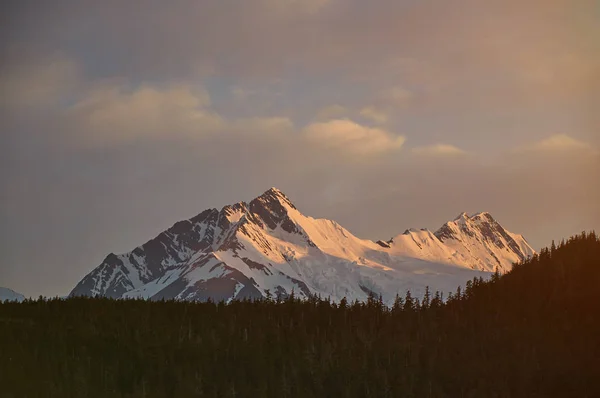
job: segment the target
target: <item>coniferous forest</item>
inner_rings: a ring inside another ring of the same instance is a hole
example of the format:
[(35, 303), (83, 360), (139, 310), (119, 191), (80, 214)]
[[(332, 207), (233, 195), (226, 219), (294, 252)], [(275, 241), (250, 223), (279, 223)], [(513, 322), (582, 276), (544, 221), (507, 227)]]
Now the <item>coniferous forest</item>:
[(592, 232), (575, 236), (514, 267), (512, 271), (502, 276), (496, 274), (489, 280), (475, 279), (445, 299), (433, 291), (419, 301), (408, 293), (389, 308), (374, 296), (365, 303), (333, 303), (316, 297), (304, 302), (293, 297), (225, 303), (157, 302), (95, 298), (42, 299), (0, 304), (0, 397), (436, 397), (600, 397), (600, 239)]

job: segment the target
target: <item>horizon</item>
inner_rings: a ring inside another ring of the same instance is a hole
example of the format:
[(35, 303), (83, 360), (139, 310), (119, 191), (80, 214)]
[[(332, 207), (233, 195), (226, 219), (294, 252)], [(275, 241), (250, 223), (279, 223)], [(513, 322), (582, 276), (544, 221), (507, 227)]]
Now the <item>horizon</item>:
[(3, 14), (0, 74), (0, 120), (1, 242), (0, 285), (27, 296), (55, 296), (67, 293), (109, 253), (126, 253), (176, 223), (209, 208), (218, 208), (260, 195), (267, 187), (278, 187), (307, 216), (334, 220), (358, 237), (374, 241), (394, 236), (410, 227), (434, 230), (459, 213), (489, 212), (503, 227), (526, 238), (536, 251), (583, 231), (600, 230), (600, 115), (593, 104), (600, 104), (600, 9), (590, 0), (474, 1), (443, 2), (330, 0), (287, 0), (164, 2), (62, 0), (49, 4), (28, 0), (9, 0), (0, 5)]

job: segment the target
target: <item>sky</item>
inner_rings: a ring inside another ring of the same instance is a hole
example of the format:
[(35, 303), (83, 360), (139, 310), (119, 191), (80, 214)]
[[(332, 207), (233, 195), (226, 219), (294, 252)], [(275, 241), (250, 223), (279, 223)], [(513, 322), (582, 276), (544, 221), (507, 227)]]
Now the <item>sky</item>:
[(360, 238), (387, 239), (411, 227), (436, 229), (462, 212), (488, 211), (510, 231), (523, 234), (536, 249), (585, 230), (600, 229), (600, 3), (594, 0), (196, 0), (57, 0), (52, 2), (5, 0), (0, 4), (0, 226), (0, 284), (29, 296), (66, 294), (109, 253), (128, 252), (181, 219), (190, 218), (205, 209), (252, 199), (273, 186), (282, 190), (306, 216), (334, 219)]

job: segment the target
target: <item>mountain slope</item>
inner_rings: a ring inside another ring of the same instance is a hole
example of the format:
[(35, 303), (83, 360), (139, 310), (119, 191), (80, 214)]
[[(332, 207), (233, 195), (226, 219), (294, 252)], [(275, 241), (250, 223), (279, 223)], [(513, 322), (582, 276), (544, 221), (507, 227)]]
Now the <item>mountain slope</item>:
[(17, 301), (19, 302), (25, 300), (25, 298), (23, 295), (12, 290), (4, 287), (0, 287), (0, 302), (7, 301)]
[(462, 212), (457, 218), (444, 224), (441, 228), (434, 232), (424, 229), (418, 230), (410, 229), (386, 242), (379, 241), (378, 244), (383, 247), (389, 249), (390, 253), (408, 255), (434, 261), (445, 262), (483, 271), (493, 272), (498, 268), (501, 273), (509, 271), (513, 263), (522, 261), (536, 253), (522, 236), (508, 232), (487, 212), (481, 212), (470, 216)]
[(357, 238), (334, 221), (304, 216), (280, 190), (272, 188), (248, 203), (242, 202), (218, 209), (210, 209), (189, 220), (182, 221), (131, 252), (119, 255), (111, 254), (73, 289), (71, 296), (141, 297), (154, 299), (223, 300), (264, 297), (269, 294), (285, 296), (293, 292), (300, 297), (316, 294), (338, 300), (343, 298), (365, 300), (370, 293), (383, 296), (384, 300), (390, 302), (396, 294), (410, 289), (417, 296), (423, 294), (425, 286), (445, 292), (451, 291), (473, 277), (496, 269), (509, 270), (511, 263), (534, 253), (525, 240), (506, 231), (485, 212), (447, 223), (437, 232), (409, 230), (387, 242), (374, 242)]

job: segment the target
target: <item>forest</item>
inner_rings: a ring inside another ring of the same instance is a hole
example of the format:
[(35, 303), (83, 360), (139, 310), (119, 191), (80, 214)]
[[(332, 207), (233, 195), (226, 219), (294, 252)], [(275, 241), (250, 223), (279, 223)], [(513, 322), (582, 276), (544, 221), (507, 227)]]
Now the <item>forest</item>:
[(448, 297), (430, 291), (419, 301), (408, 292), (389, 308), (376, 296), (365, 302), (333, 302), (316, 296), (304, 301), (292, 297), (271, 297), (258, 301), (235, 301), (231, 303), (127, 300), (95, 298), (43, 299), (0, 303), (0, 397), (380, 397), (499, 397), (600, 397), (600, 238), (592, 231), (555, 244), (502, 275), (496, 273), (488, 280), (474, 279)]

